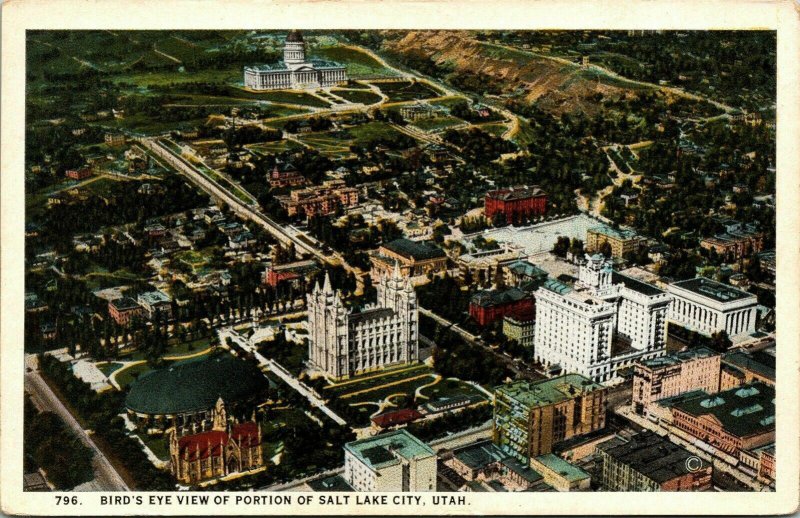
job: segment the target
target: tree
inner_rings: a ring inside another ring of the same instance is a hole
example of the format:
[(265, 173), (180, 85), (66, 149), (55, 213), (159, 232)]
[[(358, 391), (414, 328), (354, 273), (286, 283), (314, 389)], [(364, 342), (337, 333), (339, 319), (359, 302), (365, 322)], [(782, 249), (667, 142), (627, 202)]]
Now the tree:
[(604, 256), (604, 257), (609, 258), (612, 256), (612, 248), (609, 242), (608, 241), (604, 241), (600, 246), (598, 250), (598, 252)]
[(568, 250), (570, 246), (570, 239), (565, 236), (559, 236), (552, 250), (552, 253), (560, 257), (565, 257)]

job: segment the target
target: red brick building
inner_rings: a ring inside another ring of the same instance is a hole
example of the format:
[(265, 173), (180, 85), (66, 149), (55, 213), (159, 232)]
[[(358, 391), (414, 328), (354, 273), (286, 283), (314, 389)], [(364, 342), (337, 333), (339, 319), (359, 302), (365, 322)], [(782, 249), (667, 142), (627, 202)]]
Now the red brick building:
[(109, 302), (108, 308), (110, 317), (118, 324), (124, 326), (128, 326), (134, 319), (142, 318), (144, 310), (136, 301), (129, 297), (123, 297)]
[(479, 291), (471, 298), (469, 309), (470, 316), (474, 318), (480, 326), (485, 326), (499, 319), (502, 319), (505, 315), (513, 313), (529, 314), (534, 312), (535, 306), (535, 301), (531, 295), (516, 287), (514, 287), (501, 291)]
[(738, 458), (743, 450), (750, 450), (775, 442), (775, 389), (763, 383), (757, 382), (712, 395), (705, 394), (677, 403), (671, 408), (673, 416), (673, 426), (730, 455)]
[(421, 413), (415, 409), (410, 408), (406, 408), (382, 414), (371, 418), (373, 428), (380, 430), (386, 429), (407, 424), (423, 417)]
[(291, 164), (276, 164), (269, 176), (269, 183), (272, 188), (293, 187), (305, 185), (306, 181), (305, 177)]
[(69, 170), (65, 171), (65, 176), (70, 179), (77, 180), (82, 180), (92, 176), (92, 171), (88, 168), (81, 168), (83, 169)]
[(287, 197), (283, 196), (277, 198), (289, 216), (295, 216), (301, 212), (308, 217), (316, 215), (325, 215), (333, 213), (339, 205), (343, 207), (351, 207), (359, 203), (359, 190), (354, 187), (347, 187), (343, 180), (328, 180), (321, 186), (295, 190)]
[(291, 283), (299, 286), (302, 279), (308, 278), (319, 271), (319, 265), (312, 259), (300, 261), (278, 265), (270, 265), (263, 274), (263, 283), (274, 288), (283, 283)]
[(541, 215), (546, 212), (547, 202), (547, 194), (537, 186), (517, 186), (513, 187), (494, 190), (487, 192), (485, 198), (485, 216), (491, 220), (498, 214), (503, 214), (507, 222), (518, 222), (528, 217)]

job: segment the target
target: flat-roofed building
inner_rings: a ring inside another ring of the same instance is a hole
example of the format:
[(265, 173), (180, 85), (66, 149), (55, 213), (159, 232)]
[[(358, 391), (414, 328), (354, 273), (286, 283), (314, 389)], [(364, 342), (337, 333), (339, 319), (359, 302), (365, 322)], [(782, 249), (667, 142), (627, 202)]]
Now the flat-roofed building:
[(482, 250), (463, 254), (456, 259), (456, 263), (463, 279), (469, 273), (473, 280), (481, 284), (493, 281), (498, 269), (503, 269), (520, 261), (524, 255), (520, 248), (515, 246), (504, 245), (497, 249), (491, 250)]
[(437, 456), (431, 448), (404, 429), (401, 429), (373, 437), (345, 444), (344, 449), (345, 454), (344, 479), (355, 491), (378, 492), (427, 492), (436, 490), (437, 468)]
[(544, 482), (560, 492), (581, 491), (588, 491), (590, 488), (591, 478), (589, 474), (582, 469), (551, 453), (538, 456), (530, 460), (531, 468), (538, 472), (543, 476)]
[(554, 444), (579, 435), (586, 434), (605, 427), (607, 389), (578, 374), (569, 374), (537, 382), (518, 381), (495, 388), (493, 440), (503, 451), (523, 461), (552, 451)]
[(303, 286), (305, 281), (320, 271), (319, 264), (313, 259), (298, 261), (276, 265), (272, 264), (264, 271), (262, 282), (274, 288), (283, 283), (291, 284), (297, 288)]
[(432, 242), (417, 241), (401, 238), (384, 244), (371, 256), (373, 282), (385, 277), (390, 277), (393, 273), (395, 263), (399, 264), (400, 271), (403, 277), (411, 279), (413, 285), (424, 281), (429, 274), (434, 275), (443, 274), (447, 268), (447, 257), (444, 251)]
[(720, 378), (720, 355), (705, 347), (701, 347), (643, 361), (635, 365), (634, 370), (632, 397), (632, 404), (634, 411), (641, 415), (646, 414), (650, 404), (655, 401), (694, 390), (702, 390), (710, 394), (715, 393), (719, 390)]
[(661, 356), (666, 352), (666, 317), (670, 298), (665, 292), (651, 285), (613, 271), (610, 262), (598, 253), (590, 257), (580, 266), (579, 279), (571, 286), (552, 279), (548, 280), (534, 293), (536, 300), (536, 322), (534, 338), (534, 358), (554, 372), (576, 372), (600, 382), (614, 379), (619, 369), (633, 366), (634, 362)]
[(587, 231), (586, 251), (590, 253), (595, 253), (600, 251), (604, 243), (609, 243), (612, 258), (621, 258), (627, 253), (636, 251), (639, 247), (644, 245), (646, 239), (638, 235), (635, 231), (628, 229), (616, 229), (606, 225), (599, 225)]
[(670, 321), (705, 335), (710, 335), (723, 330), (731, 337), (742, 334), (750, 334), (756, 331), (758, 301), (756, 295), (740, 290), (726, 284), (720, 283), (704, 277), (697, 278), (676, 282), (668, 286), (668, 291), (672, 296), (669, 314)]
[(759, 381), (713, 395), (703, 394), (674, 404), (671, 408), (673, 415), (673, 426), (735, 458), (739, 458), (741, 450), (750, 450), (774, 442), (775, 436), (775, 389)]
[(486, 326), (510, 313), (535, 314), (535, 304), (533, 296), (516, 287), (503, 290), (483, 290), (476, 293), (471, 297), (469, 308), (469, 314), (480, 326)]
[(598, 462), (599, 486), (606, 491), (644, 492), (649, 491), (705, 491), (711, 488), (713, 467), (709, 463), (694, 455), (685, 449), (650, 431), (643, 431), (627, 440), (617, 437), (598, 446)]
[(160, 290), (153, 290), (155, 291), (146, 292), (138, 295), (137, 302), (142, 308), (148, 319), (152, 320), (158, 317), (168, 320), (172, 320), (172, 302), (171, 298)]
[(108, 307), (109, 314), (114, 321), (119, 325), (126, 326), (136, 319), (143, 317), (143, 308), (133, 299), (129, 297), (122, 297), (109, 302)]
[(534, 344), (535, 324), (535, 308), (527, 310), (521, 310), (513, 311), (505, 315), (503, 319), (502, 333), (510, 340), (516, 340), (518, 344), (526, 348), (532, 348)]
[(493, 190), (486, 193), (485, 198), (485, 216), (491, 220), (501, 213), (507, 223), (519, 223), (532, 216), (543, 215), (547, 209), (547, 193), (538, 186), (527, 186), (523, 185)]
[(759, 381), (767, 384), (773, 386), (775, 385), (775, 357), (761, 351), (755, 352), (749, 352), (745, 350), (734, 350), (726, 353), (722, 358), (723, 364), (742, 373), (742, 377), (743, 383), (750, 383), (755, 381)]
[(542, 475), (528, 466), (527, 462), (522, 462), (504, 452), (491, 442), (487, 440), (454, 449), (452, 453), (442, 458), (442, 463), (453, 470), (466, 481), (500, 482), (505, 490), (520, 491), (528, 490), (542, 480)]

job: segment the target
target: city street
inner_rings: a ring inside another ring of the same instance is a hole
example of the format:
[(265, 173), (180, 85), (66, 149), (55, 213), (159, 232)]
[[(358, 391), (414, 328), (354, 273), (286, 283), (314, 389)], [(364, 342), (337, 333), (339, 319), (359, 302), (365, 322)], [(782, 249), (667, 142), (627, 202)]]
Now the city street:
[(89, 435), (66, 408), (42, 378), (39, 373), (36, 356), (29, 354), (26, 358), (26, 373), (24, 379), (25, 390), (30, 396), (33, 403), (42, 411), (50, 411), (59, 416), (67, 426), (87, 447), (91, 448), (94, 454), (92, 461), (95, 477), (94, 481), (81, 485), (75, 490), (94, 491), (129, 491), (130, 489)]

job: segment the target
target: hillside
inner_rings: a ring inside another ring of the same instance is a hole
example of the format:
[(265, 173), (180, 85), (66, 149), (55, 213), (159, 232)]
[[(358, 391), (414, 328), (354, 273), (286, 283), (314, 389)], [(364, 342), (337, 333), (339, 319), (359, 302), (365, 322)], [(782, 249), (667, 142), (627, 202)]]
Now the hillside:
[(477, 40), (470, 31), (414, 31), (405, 33), (387, 33), (383, 48), (390, 53), (429, 59), (438, 67), (456, 76), (468, 74), (474, 75), (495, 85), (502, 94), (519, 96), (529, 102), (536, 102), (541, 108), (554, 113), (581, 111), (592, 114), (598, 109), (600, 97), (617, 98), (644, 87), (634, 83), (606, 76), (591, 68), (587, 69), (566, 60), (540, 56), (532, 53)]

